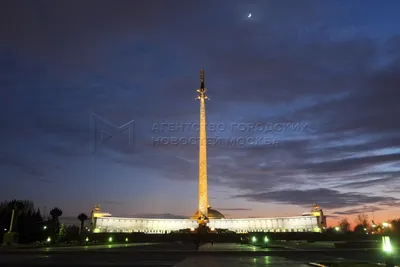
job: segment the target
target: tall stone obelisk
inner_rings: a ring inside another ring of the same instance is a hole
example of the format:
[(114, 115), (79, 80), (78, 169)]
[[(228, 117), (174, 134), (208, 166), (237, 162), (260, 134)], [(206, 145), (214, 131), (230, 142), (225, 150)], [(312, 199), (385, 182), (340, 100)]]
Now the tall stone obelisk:
[(197, 91), (199, 94), (197, 98), (200, 102), (200, 116), (199, 139), (199, 167), (198, 202), (197, 222), (202, 226), (206, 226), (208, 222), (208, 203), (207, 166), (207, 145), (206, 122), (206, 118), (205, 101), (209, 99), (206, 95), (206, 89), (204, 86), (204, 71), (205, 70), (201, 69), (200, 74), (200, 87)]

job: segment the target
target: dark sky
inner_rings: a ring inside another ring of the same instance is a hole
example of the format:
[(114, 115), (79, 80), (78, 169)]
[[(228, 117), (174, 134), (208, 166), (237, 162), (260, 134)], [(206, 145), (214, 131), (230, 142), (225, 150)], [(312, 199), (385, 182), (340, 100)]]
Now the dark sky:
[[(199, 119), (199, 102), (194, 100), (199, 84), (199, 70), (204, 67), (208, 92), (207, 115), (209, 137), (213, 139), (208, 151), (210, 204), (228, 217), (273, 216), (297, 215), (309, 210), (315, 201), (331, 216), (352, 216), (363, 211), (374, 212), (376, 217), (387, 218), (399, 215), (400, 187), (400, 104), (400, 30), (400, 1), (299, 1), (180, 1), (176, 0), (117, 1), (0, 1), (0, 143), (0, 195), (2, 199), (31, 199), (42, 209), (58, 206), (69, 216), (89, 211), (96, 203), (114, 215), (189, 216), (197, 210), (198, 149), (196, 144), (182, 141), (197, 137), (196, 124)], [(117, 126), (133, 121), (132, 144), (128, 143), (128, 131), (97, 143), (92, 132), (110, 131), (105, 124), (93, 126), (94, 114)], [(172, 127), (183, 123), (189, 126), (177, 131)]]

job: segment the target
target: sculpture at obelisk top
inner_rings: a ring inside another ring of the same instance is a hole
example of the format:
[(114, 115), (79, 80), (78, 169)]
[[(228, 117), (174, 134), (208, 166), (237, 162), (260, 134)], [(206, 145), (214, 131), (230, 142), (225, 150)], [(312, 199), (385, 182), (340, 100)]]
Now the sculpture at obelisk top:
[(198, 204), (197, 221), (199, 225), (206, 226), (208, 222), (208, 202), (207, 169), (207, 148), (206, 125), (206, 121), (205, 100), (209, 99), (206, 95), (206, 89), (204, 86), (204, 71), (205, 70), (201, 69), (200, 74), (200, 89), (196, 90), (199, 94), (197, 98), (200, 102), (200, 116), (199, 139), (199, 169)]

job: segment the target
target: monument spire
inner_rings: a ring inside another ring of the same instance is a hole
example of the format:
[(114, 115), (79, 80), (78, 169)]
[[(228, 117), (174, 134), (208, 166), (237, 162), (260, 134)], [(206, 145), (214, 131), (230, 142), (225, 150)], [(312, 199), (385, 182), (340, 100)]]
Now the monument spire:
[(206, 90), (204, 82), (204, 71), (205, 70), (201, 69), (200, 74), (200, 87), (197, 91), (199, 94), (197, 98), (200, 102), (200, 116), (199, 139), (199, 167), (198, 204), (198, 210), (197, 214), (198, 216), (197, 220), (199, 224), (205, 226), (208, 222), (208, 203), (207, 166), (207, 148), (206, 125), (206, 119), (205, 100), (209, 99), (206, 95)]

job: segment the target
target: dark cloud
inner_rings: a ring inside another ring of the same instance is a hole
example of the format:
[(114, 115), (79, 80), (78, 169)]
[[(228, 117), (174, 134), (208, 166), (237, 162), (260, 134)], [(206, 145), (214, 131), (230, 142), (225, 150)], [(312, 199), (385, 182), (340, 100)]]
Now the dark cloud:
[(317, 163), (313, 163), (305, 166), (307, 170), (312, 173), (325, 173), (338, 172), (350, 170), (355, 170), (355, 171), (369, 167), (373, 164), (380, 164), (396, 162), (400, 160), (400, 154), (394, 152), (394, 154), (360, 157), (328, 161)]
[(217, 208), (217, 210), (226, 211), (250, 211), (253, 209), (245, 208)]
[(333, 214), (342, 215), (350, 215), (361, 214), (378, 211), (383, 210), (382, 208), (378, 207), (361, 207), (363, 208), (349, 209), (347, 210), (334, 212)]
[[(344, 183), (340, 185), (332, 187), (334, 188), (346, 188), (357, 189), (374, 186), (388, 184), (388, 185), (392, 184), (397, 181), (398, 181), (398, 176), (400, 173), (398, 172), (391, 172), (387, 171), (389, 172), (372, 172), (367, 174), (361, 175), (348, 176), (350, 177), (348, 178), (358, 179), (363, 178), (367, 180), (353, 182), (345, 183)], [(372, 179), (368, 179), (368, 176), (373, 177), (375, 178)]]
[(161, 214), (156, 214), (151, 213), (147, 214), (141, 214), (127, 215), (127, 217), (140, 218), (153, 218), (170, 219), (188, 219), (188, 216), (180, 215), (171, 214), (167, 213)]
[[(400, 202), (400, 201), (395, 201), (391, 200), (393, 201), (385, 201), (381, 203), (381, 205), (388, 206), (396, 207), (399, 206)], [(396, 194), (398, 191), (397, 189)]]
[(324, 215), (328, 218), (331, 218), (337, 220), (341, 219), (342, 217), (341, 216), (331, 215)]
[(301, 190), (286, 190), (276, 191), (254, 194), (246, 194), (236, 195), (233, 197), (244, 198), (251, 201), (262, 202), (275, 202), (285, 204), (308, 206), (313, 203), (317, 203), (322, 207), (329, 209), (342, 208), (352, 206), (375, 203), (385, 201), (396, 201), (396, 198), (391, 197), (367, 195), (359, 193), (345, 193), (335, 190), (320, 188), (319, 189)]
[[(46, 172), (44, 171), (45, 167), (44, 163), (40, 165), (38, 163), (30, 162), (8, 156), (9, 157), (0, 157), (0, 166), (14, 168), (23, 172), (22, 178), (25, 179), (30, 179), (38, 182), (45, 183), (52, 183), (55, 182), (51, 179), (47, 178)], [(45, 166), (49, 169), (54, 168), (53, 166)]]
[(106, 201), (108, 200), (102, 202), (103, 204), (118, 205), (123, 205), (124, 203), (117, 201)]

